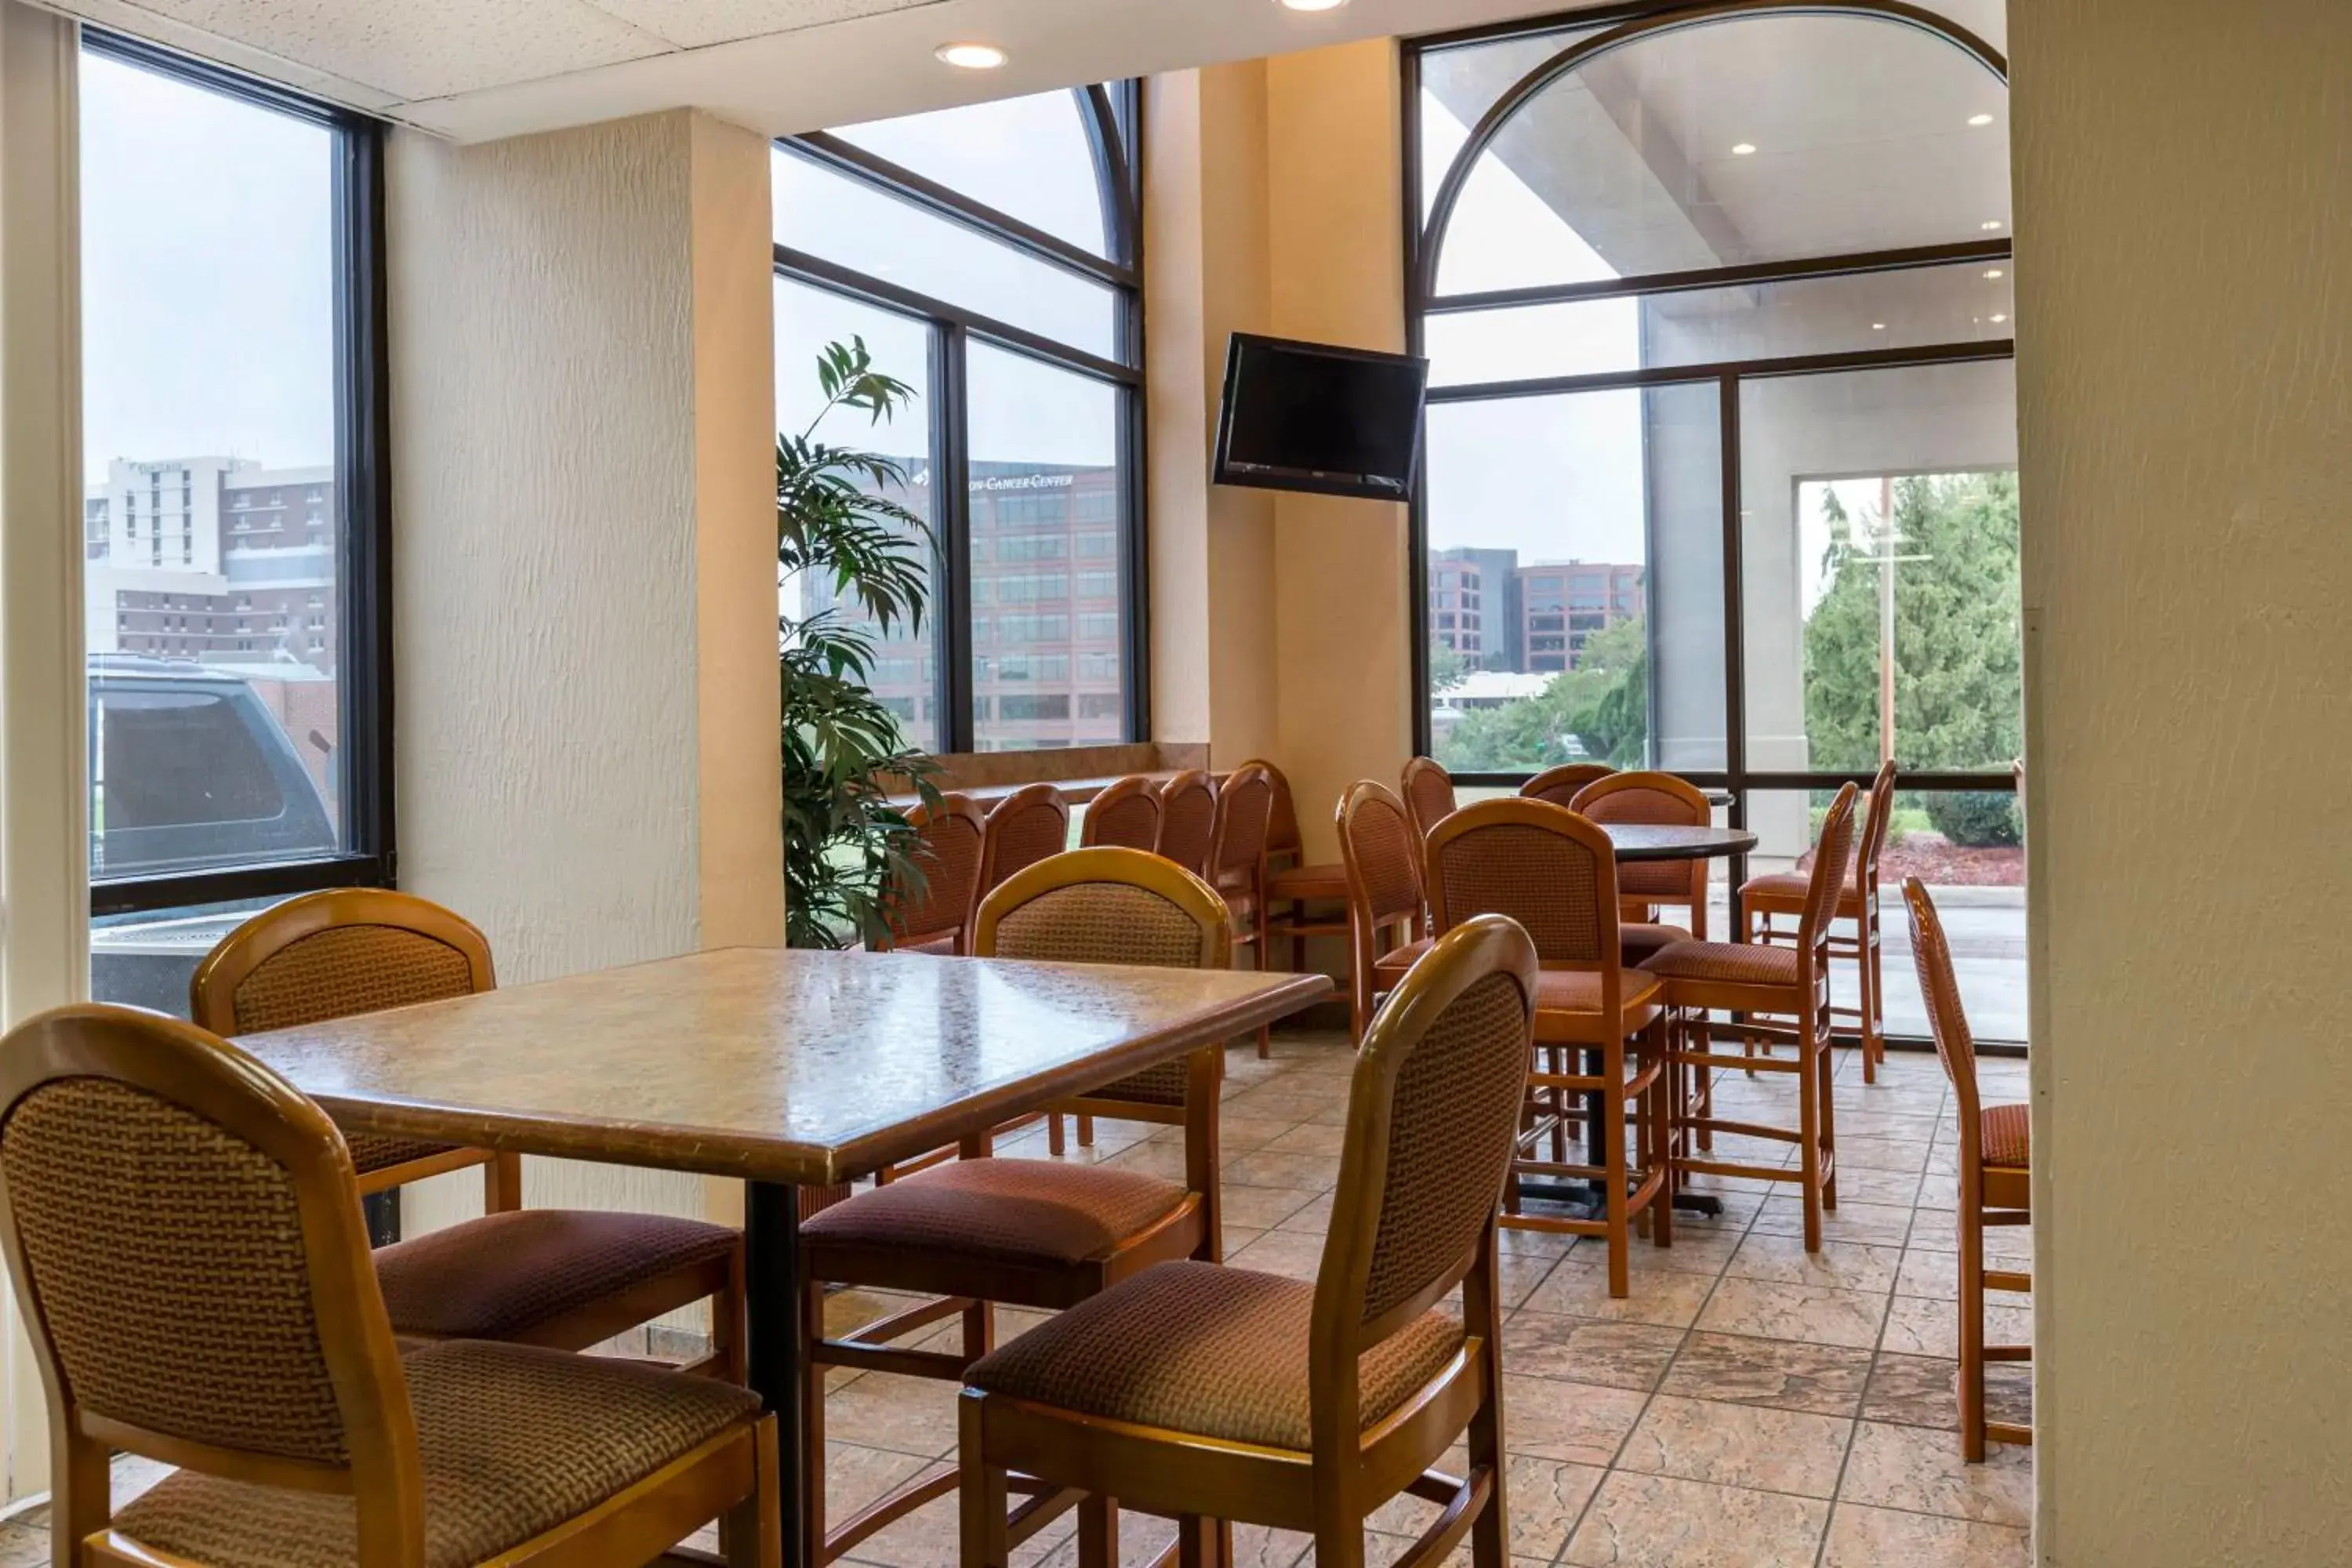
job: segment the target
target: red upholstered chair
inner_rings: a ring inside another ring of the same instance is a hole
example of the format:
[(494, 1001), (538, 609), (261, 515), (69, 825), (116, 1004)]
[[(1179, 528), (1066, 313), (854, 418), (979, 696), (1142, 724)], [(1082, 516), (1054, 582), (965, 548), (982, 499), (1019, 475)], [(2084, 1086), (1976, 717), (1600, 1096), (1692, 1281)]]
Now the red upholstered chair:
[(979, 900), (1024, 868), (1068, 848), (1068, 802), (1055, 785), (1042, 783), (1024, 786), (998, 803), (988, 815), (977, 886)]
[[(859, 1193), (802, 1222), (800, 1278), (809, 1294), (802, 1352), (808, 1366), (805, 1450), (812, 1539), (803, 1560), (814, 1567), (848, 1552), (878, 1530), (957, 1486), (954, 1472), (913, 1481), (828, 1531), (824, 1516), (825, 1367), (866, 1369), (955, 1381), (993, 1345), (992, 1303), (1060, 1311), (1160, 1262), (1221, 1258), (1216, 1129), (1223, 1047), (1210, 1046), (1065, 1104), (1060, 1110), (1183, 1126), (1185, 1178), (1180, 1182), (1111, 1164), (990, 1158), (986, 1137), (966, 1143), (960, 1160)], [(1017, 874), (983, 900), (973, 927), (973, 955), (1055, 962), (1139, 963), (1187, 969), (1225, 969), (1233, 954), (1226, 903), (1201, 879), (1153, 854), (1099, 847), (1059, 855)], [(835, 1339), (820, 1338), (826, 1288), (844, 1284), (931, 1298)], [(960, 1315), (963, 1338), (957, 1351), (908, 1349), (891, 1342)]]
[[(1826, 937), (1843, 865), (1853, 841), (1855, 789), (1843, 786), (1827, 814), (1795, 945), (1690, 941), (1664, 948), (1642, 966), (1665, 982), (1665, 999), (1675, 1012), (1676, 1076), (1698, 1074), (1698, 1100), (1676, 1111), (1685, 1131), (1706, 1134), (1718, 1131), (1794, 1143), (1800, 1155), (1797, 1169), (1724, 1162), (1680, 1152), (1676, 1171), (1798, 1183), (1802, 1190), (1805, 1250), (1820, 1250), (1822, 1210), (1837, 1206)], [(1730, 1066), (1794, 1075), (1799, 1090), (1799, 1126), (1792, 1129), (1714, 1118), (1705, 1091), (1716, 1071)], [(1716, 1053), (1710, 1010), (1743, 1016), (1720, 1028), (1743, 1037), (1783, 1039), (1797, 1047), (1794, 1062)]]
[[(1254, 947), (1260, 970), (1267, 968), (1267, 849), (1275, 796), (1273, 773), (1265, 763), (1247, 763), (1230, 773), (1218, 788), (1216, 815), (1210, 852), (1211, 881), (1233, 910), (1234, 948)], [(1270, 1028), (1260, 1026), (1256, 1051), (1261, 1059), (1270, 1056)]]
[[(734, 1228), (663, 1215), (522, 1208), (519, 1158), (358, 1132), (347, 1139), (363, 1194), (488, 1161), (490, 1177), (486, 1215), (375, 1250), (376, 1277), (396, 1334), (416, 1340), (496, 1340), (576, 1352), (706, 1299), (712, 1303), (712, 1352), (697, 1368), (740, 1383), (744, 1305), (741, 1237)], [(254, 1034), (486, 991), (495, 987), (489, 943), (478, 930), (452, 911), (415, 896), (385, 889), (338, 889), (292, 898), (247, 920), (200, 963), (190, 982), (191, 1016), (213, 1035)]]
[[(1698, 859), (1627, 864), (1620, 868), (1619, 884), (1624, 924), (1622, 933), (1627, 963), (1638, 963), (1675, 941), (1706, 940), (1707, 860)], [(1676, 775), (1659, 772), (1634, 771), (1610, 773), (1583, 787), (1575, 796), (1570, 808), (1594, 822), (1706, 826), (1712, 823), (1712, 809), (1704, 794)], [(1659, 905), (1686, 911), (1683, 926), (1658, 923)]]
[(1215, 824), (1218, 787), (1213, 776), (1202, 769), (1181, 771), (1161, 786), (1162, 817), (1156, 852), (1194, 874), (1205, 877)]
[[(1893, 812), (1896, 785), (1896, 765), (1891, 759), (1881, 764), (1872, 785), (1849, 877), (1840, 885), (1829, 947), (1832, 956), (1855, 960), (1858, 977), (1857, 1006), (1851, 1008), (1832, 1007), (1832, 1016), (1856, 1018), (1863, 1042), (1864, 1082), (1874, 1082), (1885, 1051), (1884, 987), (1879, 886), (1880, 861)], [(1752, 877), (1739, 888), (1737, 918), (1746, 942), (1793, 940), (1793, 932), (1776, 928), (1775, 917), (1801, 915), (1808, 879), (1802, 873), (1791, 872)], [(1838, 927), (1851, 921), (1851, 934)]]
[(1572, 809), (1577, 796), (1586, 787), (1617, 772), (1604, 763), (1577, 763), (1559, 765), (1538, 773), (1523, 784), (1518, 793), (1524, 798), (1537, 799)]
[[(1307, 863), (1302, 833), (1290, 784), (1281, 770), (1270, 762), (1259, 762), (1273, 780), (1275, 795), (1268, 833), (1268, 931), (1286, 940), (1286, 955), (1278, 967), (1294, 972), (1303, 964), (1307, 939), (1320, 936), (1345, 937), (1350, 929), (1345, 908), (1349, 894), (1345, 868), (1340, 862)], [(1275, 967), (1269, 948), (1269, 967)]]
[(920, 803), (907, 815), (918, 836), (914, 858), (925, 879), (919, 895), (888, 900), (886, 916), (891, 931), (887, 946), (890, 951), (960, 954), (976, 898), (987, 825), (986, 812), (968, 795), (951, 793), (941, 795), (937, 810)]
[[(1465, 805), (1436, 825), (1427, 838), (1428, 894), (1440, 934), (1485, 913), (1509, 916), (1528, 931), (1539, 958), (1530, 1093), (1554, 1131), (1569, 1114), (1572, 1097), (1599, 1096), (1603, 1164), (1568, 1162), (1556, 1140), (1551, 1160), (1532, 1159), (1523, 1150), (1542, 1127), (1525, 1132), (1516, 1171), (1526, 1174), (1587, 1178), (1602, 1184), (1605, 1216), (1592, 1221), (1506, 1212), (1503, 1226), (1606, 1237), (1611, 1294), (1622, 1300), (1629, 1291), (1631, 1221), (1648, 1212), (1657, 1246), (1670, 1246), (1668, 1056), (1664, 988), (1657, 977), (1623, 967), (1617, 931), (1617, 868), (1611, 842), (1600, 827), (1564, 808), (1534, 800), (1505, 798)], [(1639, 1107), (1632, 1126), (1637, 1142), (1629, 1157), (1627, 1103)], [(1598, 1059), (1598, 1070), (1584, 1070), (1583, 1056)]]
[(1139, 774), (1121, 777), (1097, 794), (1085, 807), (1080, 828), (1080, 847), (1116, 847), (1156, 851), (1161, 824), (1162, 806), (1158, 784), (1150, 777)]
[[(1360, 780), (1343, 795), (1336, 817), (1349, 892), (1351, 1036), (1360, 1046), (1381, 997), (1391, 991), (1432, 943), (1423, 881), (1423, 849), (1405, 803), (1381, 784)], [(1391, 933), (1399, 940), (1393, 947), (1386, 945)]]
[(2031, 1292), (2030, 1273), (1986, 1268), (1984, 1230), (1988, 1226), (2019, 1226), (2032, 1223), (2030, 1113), (2027, 1104), (1981, 1106), (1976, 1078), (1975, 1053), (1940, 920), (1924, 886), (1914, 877), (1902, 885), (1910, 917), (1915, 963), (1940, 1059), (1953, 1086), (1958, 1116), (1958, 1396), (1964, 1458), (1972, 1463), (1984, 1460), (1987, 1439), (2019, 1445), (2032, 1443), (2031, 1426), (1987, 1420), (1986, 1365), (1990, 1362), (2029, 1362), (2031, 1345), (1988, 1345), (1985, 1341), (1985, 1290)]

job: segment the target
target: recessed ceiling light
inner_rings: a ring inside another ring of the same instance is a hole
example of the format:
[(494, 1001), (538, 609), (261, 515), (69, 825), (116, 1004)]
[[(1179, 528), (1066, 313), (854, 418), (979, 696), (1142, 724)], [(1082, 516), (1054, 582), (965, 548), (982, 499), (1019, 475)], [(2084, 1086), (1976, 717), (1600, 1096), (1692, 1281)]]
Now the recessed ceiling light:
[(1754, 153), (1757, 150), (1756, 144), (1743, 142), (1733, 145), (1730, 150), (1733, 154), (1743, 156)]
[(1980, 112), (1968, 117), (1967, 122), (1968, 126), (1979, 128), (1991, 124), (1994, 118), (1990, 113)]
[(985, 70), (998, 68), (1006, 63), (1008, 57), (1003, 49), (996, 46), (982, 43), (964, 42), (943, 45), (935, 51), (936, 58), (948, 65), (964, 69)]
[(2002, 220), (1995, 219), (1990, 219), (1983, 222), (1979, 225), (1981, 230), (1989, 232), (2000, 230), (2003, 226)]
[(1990, 319), (1993, 323), (2005, 323), (2009, 319), (2006, 313), (1995, 313)]
[(1286, 8), (1302, 12), (1318, 12), (1337, 9), (1347, 4), (1349, 0), (1280, 0), (1280, 4)]
[(1875, 331), (1882, 331), (1886, 330), (1886, 323), (1880, 321), (1874, 321), (1871, 325), (1871, 330)]
[(1997, 268), (1986, 269), (1982, 275), (1986, 280), (1998, 280), (2005, 276), (2003, 269)]

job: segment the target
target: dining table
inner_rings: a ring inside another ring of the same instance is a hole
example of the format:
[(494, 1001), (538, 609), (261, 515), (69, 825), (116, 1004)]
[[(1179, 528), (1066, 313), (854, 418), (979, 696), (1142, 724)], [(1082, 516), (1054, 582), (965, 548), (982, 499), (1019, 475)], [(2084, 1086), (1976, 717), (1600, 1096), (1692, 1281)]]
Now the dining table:
[(819, 1568), (805, 1560), (800, 1319), (806, 1301), (796, 1267), (801, 1190), (846, 1183), (1307, 1008), (1335, 989), (1326, 975), (730, 947), (238, 1037), (237, 1043), (322, 1105), (346, 1131), (391, 1134), (469, 1147), (740, 1179), (744, 1184), (749, 1384), (779, 1416), (787, 1568)]

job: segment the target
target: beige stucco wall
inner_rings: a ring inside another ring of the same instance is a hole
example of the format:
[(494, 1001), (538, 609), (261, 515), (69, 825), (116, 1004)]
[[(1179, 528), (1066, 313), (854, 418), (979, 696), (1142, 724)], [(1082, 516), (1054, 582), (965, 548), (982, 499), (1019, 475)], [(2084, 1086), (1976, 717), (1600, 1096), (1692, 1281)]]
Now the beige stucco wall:
[(2344, 782), (2352, 749), (2352, 10), (2336, 0), (2079, 0), (2012, 7), (2021, 484), (2036, 525), (2025, 536), (2037, 1228), (2039, 1552), (2063, 1568), (2339, 1564), (2352, 1538), (2352, 1362), (2346, 1303), (2352, 1295), (2352, 1056), (2342, 1037), (2352, 985), (2339, 942), (2352, 857)]

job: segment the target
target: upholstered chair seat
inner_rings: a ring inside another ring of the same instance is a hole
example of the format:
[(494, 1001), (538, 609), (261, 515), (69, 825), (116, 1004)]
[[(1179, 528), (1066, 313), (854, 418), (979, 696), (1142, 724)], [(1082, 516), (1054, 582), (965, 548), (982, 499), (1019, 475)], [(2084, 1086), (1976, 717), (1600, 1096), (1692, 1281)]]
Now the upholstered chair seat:
[(1373, 963), (1373, 972), (1378, 981), (1374, 990), (1383, 992), (1393, 988), (1395, 983), (1433, 946), (1434, 938), (1420, 937), (1381, 955)]
[(580, 1349), (555, 1328), (603, 1300), (623, 1297), (662, 1279), (702, 1270), (721, 1280), (739, 1245), (738, 1233), (729, 1227), (673, 1216), (588, 1211), (520, 1210), (499, 1213), (378, 1249), (373, 1255), (380, 1287), (394, 1324), (404, 1336), (562, 1343), (563, 1348)]
[(1800, 983), (1800, 958), (1795, 947), (1750, 943), (1690, 941), (1665, 947), (1643, 963), (1641, 969), (1649, 974), (1682, 980), (1786, 987)]
[(1987, 1165), (2030, 1171), (2030, 1108), (2023, 1104), (2005, 1104), (1985, 1107), (1982, 1111), (1981, 1129), (1982, 1163)]
[(927, 1271), (947, 1257), (991, 1262), (1069, 1266), (1101, 1258), (1183, 1207), (1188, 1190), (1180, 1183), (1102, 1165), (1062, 1165), (1038, 1161), (985, 1159), (950, 1163), (889, 1184), (804, 1220), (801, 1235), (814, 1246), (903, 1247), (925, 1253)]
[[(1536, 993), (1540, 1031), (1543, 1014), (1600, 1014), (1605, 1005), (1601, 975), (1589, 971), (1545, 970), (1538, 974)], [(1618, 1005), (1628, 1014), (1657, 1006), (1664, 982), (1654, 975), (1633, 971), (1622, 973)]]
[(1637, 966), (1667, 947), (1694, 940), (1692, 931), (1678, 926), (1658, 922), (1620, 921), (1619, 934), (1622, 961), (1628, 967)]

